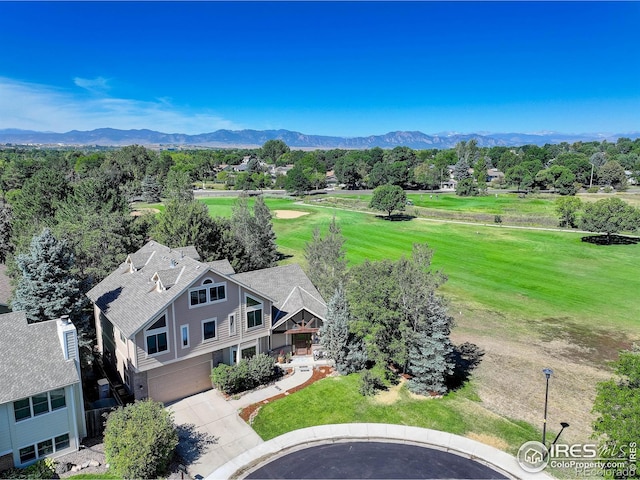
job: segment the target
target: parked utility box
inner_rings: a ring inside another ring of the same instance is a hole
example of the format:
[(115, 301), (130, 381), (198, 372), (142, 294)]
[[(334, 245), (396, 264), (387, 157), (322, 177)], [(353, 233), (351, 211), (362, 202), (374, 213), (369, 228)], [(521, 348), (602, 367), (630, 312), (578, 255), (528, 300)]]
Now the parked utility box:
[(108, 379), (104, 378), (97, 380), (99, 400), (100, 399), (105, 399), (109, 397), (110, 389)]

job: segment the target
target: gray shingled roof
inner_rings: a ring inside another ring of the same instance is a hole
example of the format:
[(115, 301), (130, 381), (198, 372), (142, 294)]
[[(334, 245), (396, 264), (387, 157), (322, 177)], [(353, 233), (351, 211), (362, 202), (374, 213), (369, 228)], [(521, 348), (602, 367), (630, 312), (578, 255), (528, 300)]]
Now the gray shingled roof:
[(274, 299), (274, 306), (279, 312), (273, 319), (273, 324), (280, 323), (303, 308), (325, 319), (326, 315), (326, 305), (320, 294), (299, 265), (295, 264), (286, 265), (232, 275), (231, 277)]
[(195, 246), (188, 246), (184, 247), (180, 247), (174, 248), (174, 251), (178, 251), (181, 255), (186, 256), (195, 260), (200, 261), (201, 259), (200, 255), (199, 254), (195, 248)]
[[(209, 270), (208, 266), (176, 250), (151, 241), (135, 253), (136, 257), (150, 259), (138, 271), (131, 273), (128, 264), (123, 264), (87, 293), (87, 295), (125, 336), (129, 338), (144, 326), (154, 316), (159, 313), (195, 281)], [(155, 289), (155, 283), (152, 279), (157, 272), (166, 290), (160, 291)], [(173, 259), (175, 266), (171, 268)]]
[(219, 260), (215, 261), (207, 262), (206, 263), (210, 268), (222, 274), (227, 275), (231, 275), (235, 274), (235, 270), (227, 259)]
[(80, 381), (74, 360), (65, 360), (62, 348), (57, 331), (56, 320), (31, 324), (27, 323), (25, 312), (14, 312), (0, 315), (0, 370), (0, 404), (17, 400), (37, 394), (76, 383)]
[(0, 305), (8, 305), (12, 294), (12, 291), (10, 283), (10, 278), (6, 274), (6, 265), (0, 263)]

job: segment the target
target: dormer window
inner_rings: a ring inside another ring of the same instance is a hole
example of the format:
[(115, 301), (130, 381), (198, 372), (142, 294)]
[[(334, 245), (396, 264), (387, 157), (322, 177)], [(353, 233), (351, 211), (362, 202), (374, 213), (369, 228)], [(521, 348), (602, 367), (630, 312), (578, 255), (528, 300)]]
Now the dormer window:
[(221, 302), (226, 300), (226, 282), (214, 283), (212, 279), (205, 279), (202, 286), (190, 289), (189, 292), (189, 306), (192, 308), (204, 305)]
[(166, 315), (163, 315), (146, 330), (145, 335), (147, 351), (147, 355), (153, 355), (168, 351), (167, 328)]

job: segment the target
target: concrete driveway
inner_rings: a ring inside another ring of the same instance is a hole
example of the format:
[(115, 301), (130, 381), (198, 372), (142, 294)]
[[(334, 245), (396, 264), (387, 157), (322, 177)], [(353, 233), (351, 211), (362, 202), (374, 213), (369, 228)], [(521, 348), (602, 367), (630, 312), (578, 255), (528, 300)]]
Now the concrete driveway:
[(181, 433), (181, 439), (178, 451), (187, 462), (186, 468), (191, 478), (205, 478), (219, 467), (239, 455), (263, 442), (253, 429), (238, 416), (237, 407), (228, 403), (216, 389), (205, 392), (180, 400), (166, 407), (174, 413), (174, 420)]

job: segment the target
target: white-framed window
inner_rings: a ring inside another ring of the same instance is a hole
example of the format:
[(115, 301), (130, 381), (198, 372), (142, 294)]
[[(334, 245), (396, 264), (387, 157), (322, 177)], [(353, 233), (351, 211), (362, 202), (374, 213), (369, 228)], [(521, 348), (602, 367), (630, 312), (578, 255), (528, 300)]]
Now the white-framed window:
[(156, 320), (145, 332), (145, 340), (147, 352), (149, 356), (160, 354), (169, 350), (168, 343), (167, 325), (166, 314), (164, 314)]
[(187, 325), (182, 325), (180, 328), (181, 347), (184, 348), (188, 348), (189, 346), (189, 326)]
[(64, 388), (60, 388), (52, 391), (42, 393), (26, 398), (19, 400), (13, 402), (14, 410), (14, 417), (16, 422), (24, 420), (66, 407), (66, 400)]
[(214, 283), (212, 279), (205, 279), (201, 286), (193, 288), (189, 290), (189, 307), (193, 308), (205, 305), (226, 301), (226, 282)]
[(237, 334), (236, 317), (235, 313), (233, 313), (228, 316), (229, 330), (229, 335), (232, 336)]
[(24, 464), (33, 460), (39, 459), (51, 454), (65, 449), (70, 446), (69, 435), (70, 434), (66, 433), (65, 434), (43, 440), (35, 444), (29, 445), (19, 449), (20, 464)]
[(244, 361), (244, 359), (249, 359), (255, 356), (257, 350), (256, 346), (252, 346), (241, 350), (241, 357)]
[(258, 300), (246, 294), (245, 299), (246, 307), (247, 329), (258, 327), (263, 325), (263, 304)]
[(217, 318), (202, 320), (202, 334), (203, 342), (217, 339)]
[(123, 331), (119, 331), (119, 337), (121, 342), (126, 344), (126, 339), (123, 333), (121, 332)]

